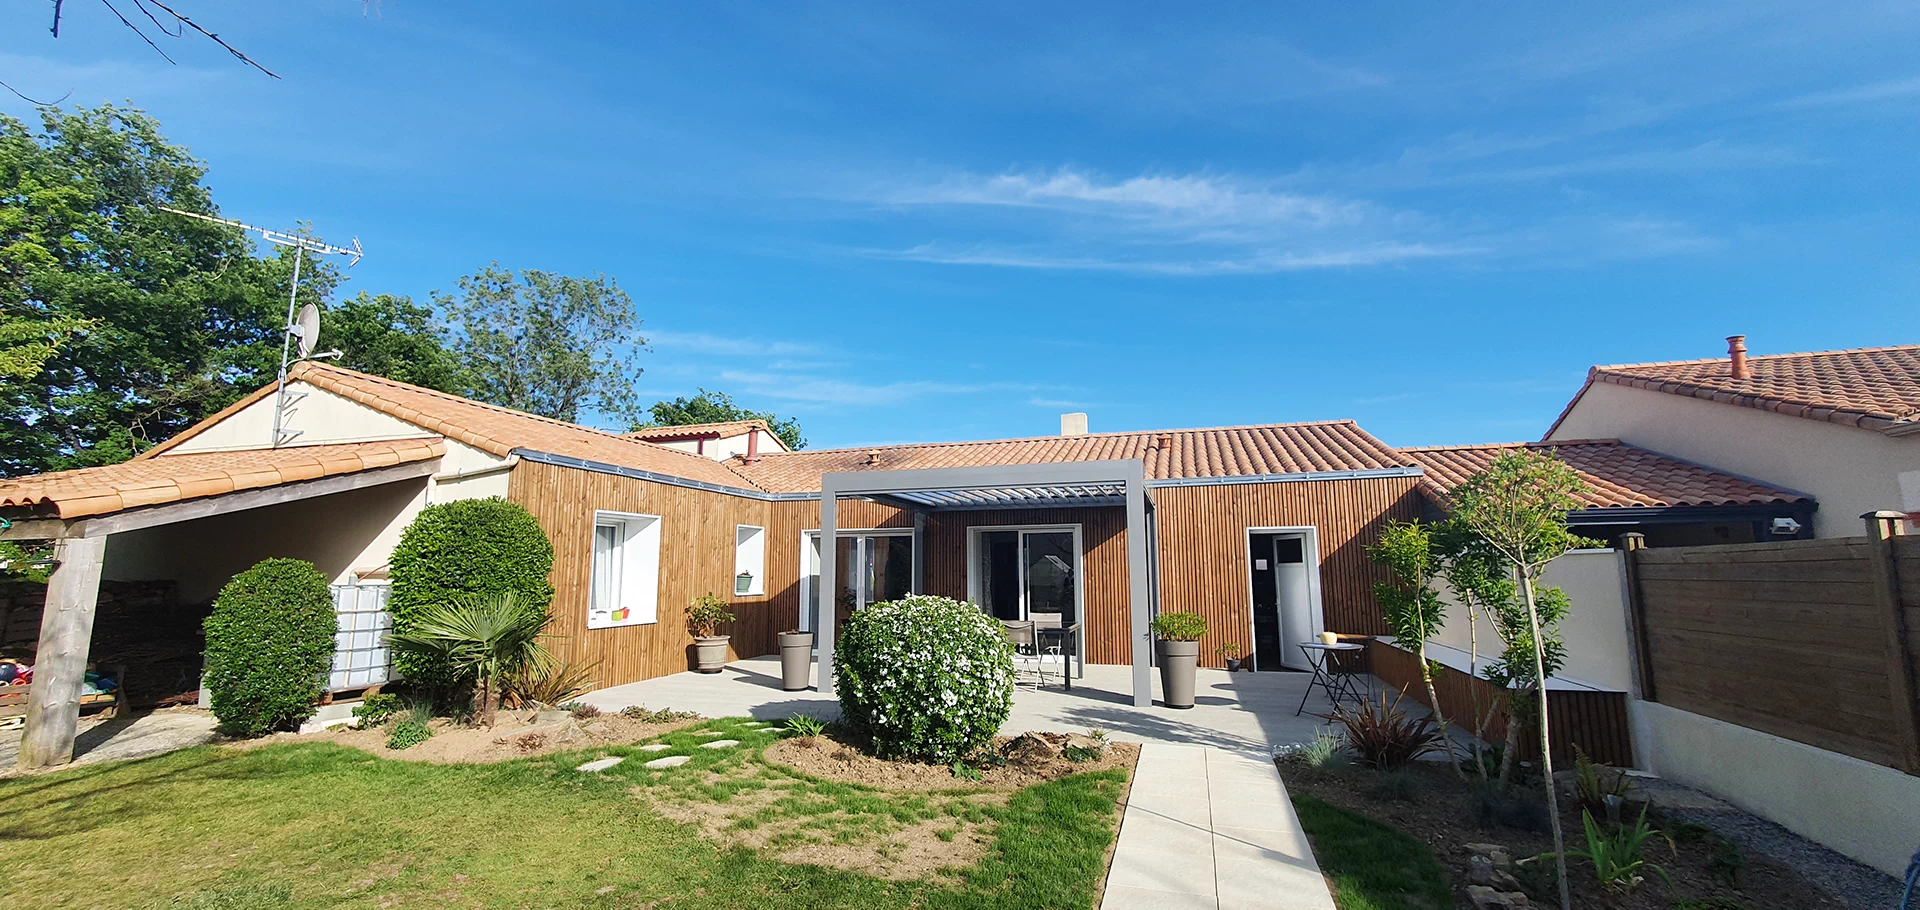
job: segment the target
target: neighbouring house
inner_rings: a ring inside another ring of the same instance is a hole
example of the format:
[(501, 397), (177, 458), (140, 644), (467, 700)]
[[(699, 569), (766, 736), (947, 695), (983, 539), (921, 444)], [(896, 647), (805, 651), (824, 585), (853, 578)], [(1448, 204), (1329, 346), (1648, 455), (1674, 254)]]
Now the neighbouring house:
[(721, 460), (736, 456), (752, 459), (763, 453), (786, 452), (787, 447), (762, 419), (668, 426), (648, 427), (626, 433), (628, 437)]
[(1545, 442), (1606, 438), (1753, 479), (1759, 483), (1803, 492), (1822, 503), (1811, 524), (1816, 537), (1858, 536), (1862, 513), (1891, 509), (1920, 514), (1920, 344), (1809, 353), (1748, 355), (1744, 336), (1730, 336), (1727, 356), (1711, 359), (1592, 367), (1586, 382), (1543, 438)]
[[(1150, 704), (1148, 619), (1157, 612), (1191, 610), (1210, 620), (1202, 658), (1218, 667), (1231, 647), (1262, 671), (1303, 666), (1298, 645), (1323, 631), (1366, 635), (1386, 632), (1371, 590), (1384, 577), (1365, 552), (1385, 521), (1420, 517), (1429, 476), (1464, 469), (1466, 455), (1390, 448), (1349, 421), (1089, 434), (1084, 414), (1063, 415), (1060, 436), (793, 452), (749, 441), (765, 429), (673, 428), (697, 435), (693, 449), (564, 423), (311, 361), (292, 369), (284, 394), (269, 385), (126, 464), (0, 481), (0, 538), (55, 540), (57, 567), (40, 615), (40, 683), (71, 683), (86, 666), (100, 587), (168, 585), (182, 602), (204, 603), (235, 573), (269, 555), (311, 560), (334, 581), (343, 624), (332, 687), (343, 692), (386, 680), (385, 564), (403, 529), (426, 504), (497, 495), (528, 508), (553, 540), (556, 650), (566, 659), (596, 661), (602, 687), (678, 672), (689, 667), (688, 602), (711, 591), (733, 605), (732, 656), (771, 654), (781, 630), (817, 630), (821, 689), (831, 689), (833, 628), (863, 605), (916, 591), (972, 600), (998, 618), (1054, 621), (1069, 629), (1064, 647), (1086, 662), (1132, 665), (1136, 705)], [(1813, 508), (1807, 498), (1617, 444), (1584, 444), (1573, 458), (1597, 486), (1620, 493), (1606, 526), (1699, 534)], [(72, 706), (54, 686), (28, 713), (42, 729), (40, 761), (64, 761), (71, 744)], [(700, 446), (699, 440), (747, 440), (753, 454)]]

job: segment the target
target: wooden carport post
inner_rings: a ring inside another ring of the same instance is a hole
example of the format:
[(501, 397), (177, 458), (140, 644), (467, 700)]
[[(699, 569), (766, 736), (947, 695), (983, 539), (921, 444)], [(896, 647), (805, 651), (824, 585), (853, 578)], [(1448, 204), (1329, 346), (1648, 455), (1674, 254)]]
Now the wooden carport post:
[(23, 769), (43, 768), (68, 763), (73, 757), (79, 709), (96, 610), (106, 537), (61, 539), (54, 542), (54, 567), (47, 589), (24, 733), (16, 766)]

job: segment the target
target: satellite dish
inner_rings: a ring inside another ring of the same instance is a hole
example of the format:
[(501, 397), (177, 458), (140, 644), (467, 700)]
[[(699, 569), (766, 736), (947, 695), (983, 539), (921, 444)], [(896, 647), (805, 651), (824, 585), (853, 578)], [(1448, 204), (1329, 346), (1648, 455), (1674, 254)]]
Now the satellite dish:
[(319, 310), (315, 304), (309, 303), (300, 308), (295, 324), (292, 329), (297, 339), (298, 358), (306, 358), (311, 354), (317, 343), (320, 324)]

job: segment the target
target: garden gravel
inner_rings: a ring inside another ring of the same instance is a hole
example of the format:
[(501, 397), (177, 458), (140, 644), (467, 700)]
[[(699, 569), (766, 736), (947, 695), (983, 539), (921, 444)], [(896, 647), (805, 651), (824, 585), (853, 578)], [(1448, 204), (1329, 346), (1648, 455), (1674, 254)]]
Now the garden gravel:
[(1748, 853), (1763, 856), (1793, 868), (1806, 881), (1822, 889), (1853, 910), (1884, 910), (1898, 905), (1904, 884), (1899, 880), (1798, 835), (1777, 824), (1744, 811), (1700, 791), (1663, 779), (1636, 776), (1634, 783), (1670, 817), (1707, 826)]

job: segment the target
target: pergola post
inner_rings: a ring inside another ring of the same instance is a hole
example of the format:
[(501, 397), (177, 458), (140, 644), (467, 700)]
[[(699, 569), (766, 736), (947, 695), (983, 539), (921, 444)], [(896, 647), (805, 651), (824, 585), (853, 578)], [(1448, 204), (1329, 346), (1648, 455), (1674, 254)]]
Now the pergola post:
[(1126, 478), (1126, 515), (1128, 552), (1129, 607), (1132, 661), (1133, 702), (1136, 707), (1150, 707), (1152, 703), (1150, 620), (1151, 597), (1145, 480), (1143, 471)]
[(924, 511), (915, 508), (912, 512), (913, 529), (910, 591), (917, 596), (925, 593), (925, 544), (926, 515)]
[(47, 587), (24, 734), (19, 750), (17, 766), (25, 770), (69, 763), (73, 756), (79, 710), (96, 611), (106, 537), (61, 539), (54, 543), (53, 558), (56, 563)]
[(819, 614), (816, 645), (816, 690), (824, 695), (835, 696), (834, 662), (837, 602), (837, 494), (832, 484), (823, 478), (820, 530), (821, 557), (818, 578), (819, 589), (815, 599)]

